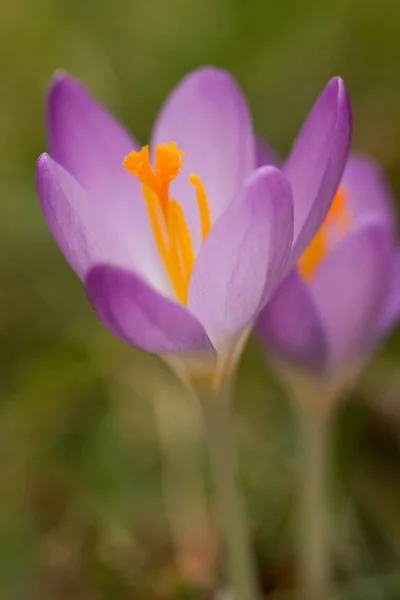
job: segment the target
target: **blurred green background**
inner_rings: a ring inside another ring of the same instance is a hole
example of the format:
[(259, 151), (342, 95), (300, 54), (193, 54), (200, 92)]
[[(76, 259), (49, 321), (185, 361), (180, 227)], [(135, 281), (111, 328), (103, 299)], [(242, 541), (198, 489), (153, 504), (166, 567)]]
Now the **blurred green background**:
[[(218, 572), (218, 540), (212, 523), (207, 535), (209, 479), (198, 413), (159, 360), (133, 350), (112, 338), (96, 321), (78, 279), (66, 265), (44, 225), (34, 190), (35, 159), (46, 148), (43, 133), (43, 100), (49, 77), (60, 67), (82, 79), (91, 91), (145, 143), (155, 115), (166, 95), (183, 75), (199, 65), (214, 64), (233, 72), (248, 99), (257, 131), (284, 156), (313, 100), (331, 76), (342, 75), (350, 91), (354, 115), (353, 145), (380, 160), (400, 199), (400, 3), (396, 0), (309, 0), (268, 3), (263, 0), (83, 0), (2, 0), (0, 6), (0, 365), (0, 599), (60, 600), (208, 598)], [(400, 336), (395, 332), (363, 377), (359, 387), (337, 416), (332, 459), (331, 512), (333, 521), (331, 547), (334, 558), (337, 598), (400, 599)], [(290, 598), (293, 585), (294, 519), (299, 472), (295, 419), (283, 392), (256, 344), (249, 344), (240, 366), (234, 409), (240, 461), (240, 476), (248, 508), (261, 581), (271, 598)]]

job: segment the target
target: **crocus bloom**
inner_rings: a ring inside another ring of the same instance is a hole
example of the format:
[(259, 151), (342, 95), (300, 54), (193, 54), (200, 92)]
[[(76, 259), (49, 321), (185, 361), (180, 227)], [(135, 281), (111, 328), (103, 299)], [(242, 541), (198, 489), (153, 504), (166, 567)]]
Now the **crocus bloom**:
[(296, 269), (290, 273), (259, 317), (258, 330), (267, 347), (281, 359), (290, 364), (309, 367), (319, 374), (332, 379), (341, 373), (361, 365), (368, 357), (373, 348), (400, 316), (400, 248), (396, 245), (394, 208), (390, 192), (378, 166), (369, 158), (359, 155), (350, 155), (339, 189), (323, 225), (299, 260)]
[(321, 94), (304, 125), (283, 172), (272, 166), (257, 168), (256, 145), (247, 106), (235, 83), (224, 71), (205, 67), (187, 76), (170, 95), (157, 118), (148, 147), (140, 148), (133, 138), (74, 80), (65, 75), (57, 75), (50, 86), (47, 104), (47, 131), (50, 153), (40, 156), (37, 166), (37, 190), (46, 223), (66, 259), (84, 283), (89, 298), (102, 323), (117, 337), (138, 348), (159, 354), (203, 350), (224, 352), (233, 345), (251, 325), (292, 264), (302, 253), (322, 223), (341, 177), (347, 157), (351, 126), (349, 102), (343, 82), (339, 79), (332, 80)]

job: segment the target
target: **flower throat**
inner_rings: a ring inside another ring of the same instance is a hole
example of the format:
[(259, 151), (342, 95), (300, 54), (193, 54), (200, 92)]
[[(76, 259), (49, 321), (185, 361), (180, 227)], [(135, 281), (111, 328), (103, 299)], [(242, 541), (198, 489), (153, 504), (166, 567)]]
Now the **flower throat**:
[[(137, 178), (141, 183), (142, 194), (145, 202), (156, 246), (175, 295), (180, 302), (186, 305), (187, 301), (189, 282), (195, 259), (194, 253), (189, 231), (182, 208), (170, 194), (169, 185), (178, 175), (183, 164), (182, 159), (184, 152), (178, 150), (175, 141), (168, 144), (160, 144), (155, 147), (154, 167), (150, 164), (149, 150), (148, 146), (144, 146), (140, 151), (133, 151), (124, 158), (123, 165), (126, 170)], [(191, 174), (188, 179), (195, 189), (203, 242), (208, 234), (211, 226), (209, 206), (203, 185), (197, 175)]]
[(329, 248), (329, 242), (328, 238), (334, 227), (338, 234), (344, 234), (349, 228), (351, 224), (351, 217), (347, 202), (347, 197), (346, 190), (341, 186), (338, 190), (335, 196), (329, 211), (322, 225), (300, 258), (297, 265), (301, 276), (304, 280), (309, 281), (312, 277), (316, 269), (327, 253)]

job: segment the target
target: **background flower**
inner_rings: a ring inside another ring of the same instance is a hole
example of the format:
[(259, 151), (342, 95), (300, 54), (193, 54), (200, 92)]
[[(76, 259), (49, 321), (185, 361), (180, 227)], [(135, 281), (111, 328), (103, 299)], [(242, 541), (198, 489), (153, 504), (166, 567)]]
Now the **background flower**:
[(345, 369), (364, 360), (387, 332), (394, 326), (400, 314), (400, 269), (399, 248), (396, 241), (394, 206), (389, 189), (377, 164), (362, 155), (351, 155), (333, 205), (321, 231), (300, 259), (297, 269), (288, 276), (261, 315), (258, 324), (258, 331), (269, 349), (284, 360), (325, 372)]

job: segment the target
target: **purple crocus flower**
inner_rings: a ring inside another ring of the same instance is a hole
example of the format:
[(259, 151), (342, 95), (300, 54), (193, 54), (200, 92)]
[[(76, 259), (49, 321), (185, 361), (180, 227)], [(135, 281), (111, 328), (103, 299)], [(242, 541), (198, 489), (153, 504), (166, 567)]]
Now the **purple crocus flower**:
[(329, 208), (347, 159), (351, 128), (349, 101), (343, 82), (337, 78), (332, 80), (321, 94), (302, 128), (283, 172), (272, 166), (257, 168), (256, 145), (249, 113), (242, 95), (229, 75), (215, 68), (203, 68), (188, 75), (170, 95), (156, 120), (149, 146), (140, 149), (136, 142), (76, 81), (65, 75), (56, 76), (50, 86), (47, 104), (47, 131), (50, 153), (41, 155), (37, 165), (37, 190), (46, 223), (66, 259), (84, 283), (89, 298), (102, 323), (117, 337), (138, 348), (160, 354), (203, 350), (225, 352), (251, 327), (260, 311), (319, 228)]
[(258, 330), (267, 347), (279, 358), (290, 364), (310, 367), (316, 372), (331, 378), (356, 368), (362, 364), (382, 337), (391, 329), (400, 315), (400, 249), (396, 242), (394, 207), (390, 192), (378, 166), (369, 158), (355, 154), (350, 156), (339, 188), (325, 222), (299, 261), (296, 269), (289, 274), (259, 317)]

